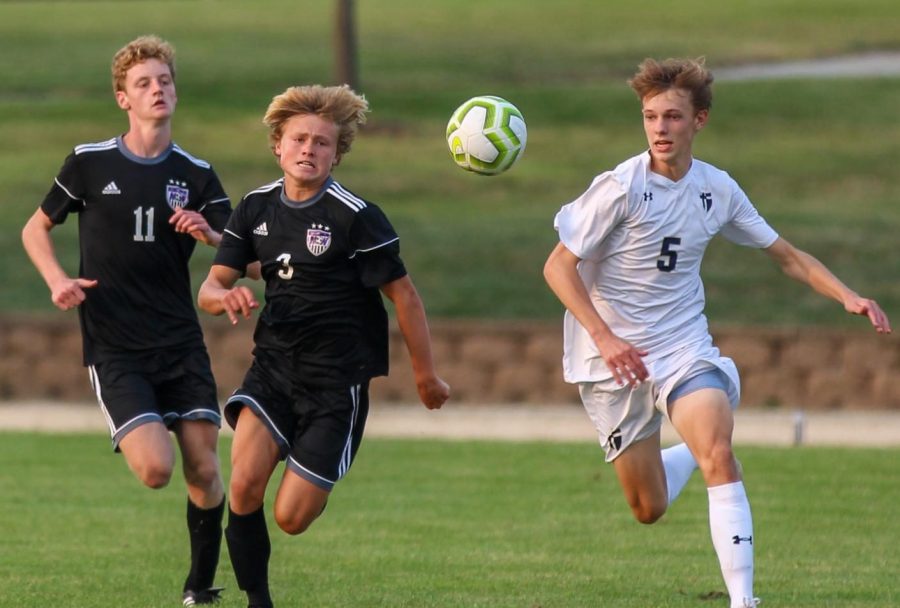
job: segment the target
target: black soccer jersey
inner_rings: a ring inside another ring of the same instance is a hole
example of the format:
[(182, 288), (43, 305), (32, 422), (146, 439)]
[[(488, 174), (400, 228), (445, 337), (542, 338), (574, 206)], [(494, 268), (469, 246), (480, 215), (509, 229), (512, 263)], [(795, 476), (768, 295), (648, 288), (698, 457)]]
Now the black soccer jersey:
[(264, 306), (255, 331), (256, 352), (283, 358), (292, 368), (298, 382), (323, 386), (337, 386), (360, 382), (388, 372), (388, 322), (379, 287), (407, 275), (399, 254), (399, 239), (389, 221), (377, 206), (357, 196), (330, 178), (319, 193), (310, 200), (299, 202), (288, 200), (283, 193), (283, 179), (248, 193), (234, 211), (225, 231), (214, 263), (240, 270), (258, 259), (266, 285)]
[(80, 145), (69, 155), (41, 207), (55, 224), (63, 223), (71, 212), (79, 213), (80, 267), (79, 276), (99, 281), (97, 286), (88, 290), (86, 300), (79, 308), (86, 366), (115, 354), (203, 344), (190, 284), (188, 262), (197, 241), (188, 234), (176, 233), (168, 221), (177, 206), (201, 212), (213, 230), (222, 231), (231, 211), (230, 202), (217, 176), (208, 163), (190, 156), (173, 143), (164, 154), (152, 159), (140, 158), (129, 152), (119, 137), (104, 142)]

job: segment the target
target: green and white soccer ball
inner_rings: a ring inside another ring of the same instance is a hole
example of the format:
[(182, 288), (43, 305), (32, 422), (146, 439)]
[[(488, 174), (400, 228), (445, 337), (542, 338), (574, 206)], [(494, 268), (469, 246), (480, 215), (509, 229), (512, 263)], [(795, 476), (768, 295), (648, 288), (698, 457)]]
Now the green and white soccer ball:
[(451, 154), (457, 165), (466, 170), (485, 175), (494, 175), (504, 172), (515, 164), (525, 150), (527, 136), (527, 129), (522, 113), (512, 104), (498, 96), (478, 96), (468, 100), (458, 107), (451, 117), (447, 126), (446, 135)]

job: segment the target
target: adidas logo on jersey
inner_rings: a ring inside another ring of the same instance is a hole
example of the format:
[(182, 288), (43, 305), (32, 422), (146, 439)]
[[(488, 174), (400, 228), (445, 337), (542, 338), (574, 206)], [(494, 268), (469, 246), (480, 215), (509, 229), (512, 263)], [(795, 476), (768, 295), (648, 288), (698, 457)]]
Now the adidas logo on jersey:
[(260, 236), (268, 236), (267, 224), (264, 222), (258, 226), (253, 230), (253, 234)]
[(102, 191), (102, 194), (107, 195), (117, 194), (121, 194), (120, 190), (116, 184), (115, 181), (111, 181), (106, 185)]

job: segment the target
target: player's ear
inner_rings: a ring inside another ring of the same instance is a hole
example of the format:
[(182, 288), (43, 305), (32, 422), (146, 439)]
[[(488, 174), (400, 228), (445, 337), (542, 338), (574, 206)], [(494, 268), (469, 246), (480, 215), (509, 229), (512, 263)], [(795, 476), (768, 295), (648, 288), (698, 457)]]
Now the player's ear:
[(332, 163), (332, 168), (337, 167), (340, 163), (342, 156), (341, 154), (336, 154), (336, 155)]
[(702, 109), (697, 112), (695, 116), (695, 126), (698, 131), (704, 127), (707, 124), (709, 116), (709, 109)]
[(124, 91), (120, 90), (115, 92), (115, 97), (117, 104), (121, 109), (126, 111), (130, 110), (130, 103), (128, 100), (127, 94)]

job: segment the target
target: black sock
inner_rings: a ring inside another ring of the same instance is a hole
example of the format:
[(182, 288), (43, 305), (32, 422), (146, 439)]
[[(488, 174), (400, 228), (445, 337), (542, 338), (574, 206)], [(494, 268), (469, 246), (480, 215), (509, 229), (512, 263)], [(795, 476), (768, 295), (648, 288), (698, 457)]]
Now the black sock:
[(219, 559), (222, 535), (222, 524), (225, 502), (224, 497), (221, 504), (210, 509), (202, 509), (198, 507), (188, 497), (187, 506), (187, 525), (190, 539), (191, 553), (191, 568), (184, 584), (184, 590), (201, 591), (212, 587)]
[(271, 546), (266, 524), (263, 507), (247, 515), (238, 515), (229, 508), (229, 520), (225, 535), (234, 572), (240, 589), (246, 592), (250, 605), (265, 607), (272, 606), (268, 583), (268, 564), (271, 552)]

